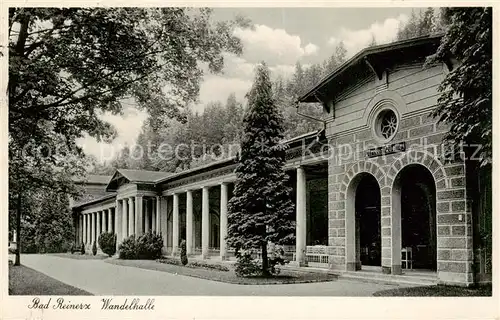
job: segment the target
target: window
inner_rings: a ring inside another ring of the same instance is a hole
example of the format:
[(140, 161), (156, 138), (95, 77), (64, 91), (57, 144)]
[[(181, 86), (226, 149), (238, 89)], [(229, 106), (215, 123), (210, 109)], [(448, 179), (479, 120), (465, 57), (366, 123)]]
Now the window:
[(397, 132), (399, 124), (398, 117), (395, 111), (391, 108), (383, 108), (377, 115), (374, 122), (373, 127), (375, 136), (383, 143), (388, 142), (393, 139)]

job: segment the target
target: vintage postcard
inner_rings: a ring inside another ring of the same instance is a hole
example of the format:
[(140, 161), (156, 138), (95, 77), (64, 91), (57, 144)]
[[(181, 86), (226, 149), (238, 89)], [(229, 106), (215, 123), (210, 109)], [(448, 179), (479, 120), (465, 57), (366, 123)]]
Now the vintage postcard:
[(397, 2), (363, 3), (112, 3), (6, 2), (2, 4), (2, 140), (2, 287), (0, 306), (2, 319), (127, 318), (202, 319), (458, 318), (492, 319), (498, 317), (494, 248), (493, 109), (494, 29), (497, 11), (490, 3), (438, 3)]

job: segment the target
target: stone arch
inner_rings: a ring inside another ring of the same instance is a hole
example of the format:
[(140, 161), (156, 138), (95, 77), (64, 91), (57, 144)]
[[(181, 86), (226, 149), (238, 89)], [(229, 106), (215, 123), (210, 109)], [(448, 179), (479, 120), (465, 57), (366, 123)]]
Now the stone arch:
[(392, 189), (394, 185), (394, 179), (400, 172), (403, 168), (411, 164), (419, 164), (425, 167), (433, 176), (436, 186), (436, 191), (443, 190), (449, 187), (449, 180), (447, 179), (447, 175), (442, 162), (435, 158), (434, 154), (430, 152), (422, 150), (412, 150), (395, 159), (388, 170), (387, 169), (388, 185)]
[(384, 185), (385, 177), (385, 173), (381, 167), (377, 163), (370, 161), (359, 161), (346, 170), (342, 181), (341, 192), (341, 196), (345, 201), (345, 238), (346, 249), (345, 253), (346, 257), (346, 269), (353, 271), (357, 269), (358, 262), (358, 258), (356, 250), (356, 241), (355, 208), (355, 197), (357, 188), (363, 177), (370, 175), (377, 181), (380, 193)]
[(347, 169), (345, 173), (342, 181), (340, 190), (343, 195), (346, 196), (346, 191), (353, 178), (360, 173), (367, 173), (373, 175), (378, 182), (381, 189), (385, 186), (385, 178), (386, 174), (383, 168), (377, 163), (373, 161), (367, 161), (363, 160), (353, 164)]
[(391, 225), (391, 239), (392, 244), (390, 249), (391, 253), (391, 268), (393, 274), (401, 274), (401, 251), (402, 247), (401, 242), (402, 236), (401, 213), (401, 185), (398, 178), (401, 172), (406, 168), (413, 165), (417, 165), (428, 171), (432, 177), (435, 185), (434, 188), (436, 195), (439, 191), (447, 188), (449, 183), (446, 172), (443, 165), (432, 153), (422, 150), (411, 150), (394, 160), (387, 172), (388, 185), (391, 189), (390, 205)]

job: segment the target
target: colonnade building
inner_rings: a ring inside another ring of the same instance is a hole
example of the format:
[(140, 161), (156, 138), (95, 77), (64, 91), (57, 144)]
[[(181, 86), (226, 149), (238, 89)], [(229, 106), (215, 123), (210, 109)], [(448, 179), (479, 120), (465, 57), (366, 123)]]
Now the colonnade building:
[[(443, 152), (448, 149), (442, 141), (450, 126), (430, 116), (440, 95), (438, 86), (455, 63), (452, 59), (429, 65), (425, 64), (426, 57), (435, 52), (440, 43), (440, 37), (423, 37), (364, 49), (326, 77), (299, 99), (300, 103), (322, 103), (324, 112), (324, 129), (288, 140), (286, 171), (290, 177), (296, 211), (296, 243), (285, 247), (294, 265), (307, 268), (312, 266), (353, 273), (367, 271), (395, 275), (408, 274), (419, 270), (435, 277), (436, 282), (463, 285), (491, 281), (491, 258), (481, 241), (481, 231), (491, 227), (491, 175), (476, 179), (477, 162)], [(180, 240), (186, 239), (188, 254), (205, 259), (231, 259), (234, 251), (226, 245), (228, 201), (231, 197), (236, 179), (235, 170), (237, 159), (231, 158), (178, 173), (171, 173), (117, 169), (112, 177), (90, 177), (86, 185), (100, 191), (93, 197), (73, 204), (78, 242), (90, 246), (102, 231), (117, 233), (118, 244), (127, 236), (153, 232), (161, 233), (164, 240), (164, 255), (178, 254)]]

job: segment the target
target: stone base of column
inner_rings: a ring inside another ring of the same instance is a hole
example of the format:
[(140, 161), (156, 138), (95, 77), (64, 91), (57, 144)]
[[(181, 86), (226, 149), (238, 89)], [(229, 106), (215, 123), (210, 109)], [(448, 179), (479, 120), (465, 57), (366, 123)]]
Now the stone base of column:
[(391, 274), (391, 267), (386, 266), (382, 266), (382, 273), (387, 274)]
[(229, 257), (225, 255), (221, 255), (221, 257), (220, 255), (221, 261), (225, 261), (229, 260)]
[(209, 254), (202, 254), (201, 257), (203, 260), (208, 260), (210, 258)]
[(346, 271), (354, 271), (358, 270), (357, 267), (357, 263), (355, 262), (347, 262), (346, 265)]
[(392, 274), (399, 275), (403, 274), (402, 273), (402, 269), (401, 265), (392, 265)]

